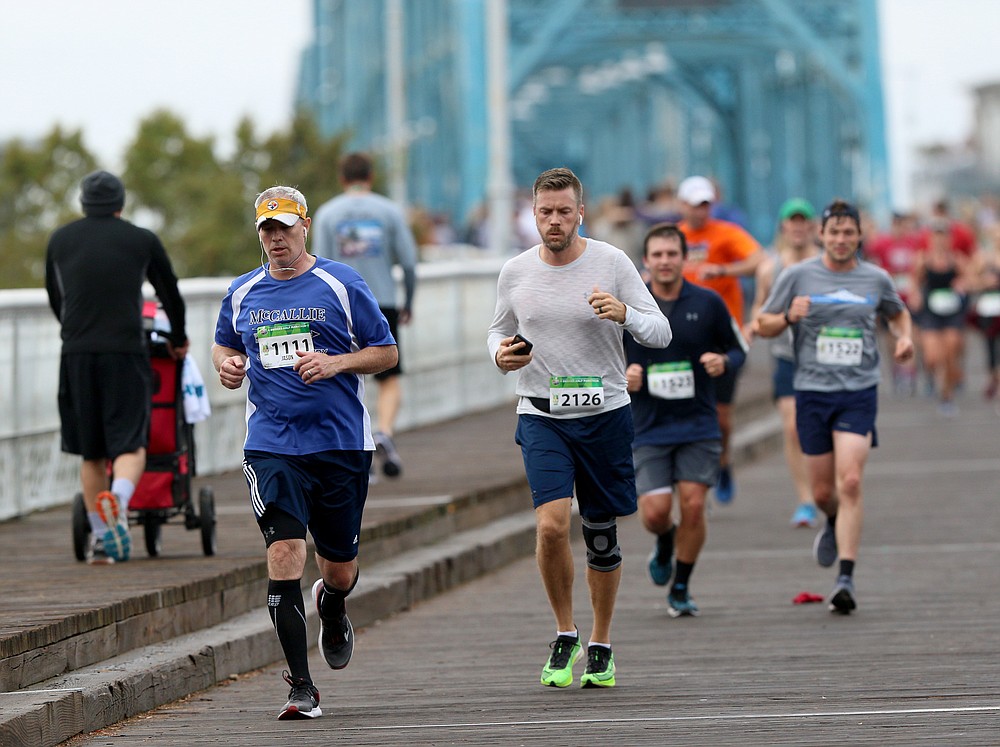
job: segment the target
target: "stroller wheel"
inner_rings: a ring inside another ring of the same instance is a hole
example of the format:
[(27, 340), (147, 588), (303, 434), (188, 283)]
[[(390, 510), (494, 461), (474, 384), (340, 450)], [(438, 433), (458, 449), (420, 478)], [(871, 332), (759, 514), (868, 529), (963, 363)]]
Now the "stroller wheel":
[(202, 487), (199, 492), (199, 516), (203, 552), (207, 556), (215, 555), (217, 547), (216, 538), (216, 519), (214, 493), (210, 487)]
[(82, 562), (86, 560), (88, 542), (91, 531), (86, 509), (82, 493), (77, 493), (74, 497), (72, 505), (72, 533), (74, 553), (77, 560)]

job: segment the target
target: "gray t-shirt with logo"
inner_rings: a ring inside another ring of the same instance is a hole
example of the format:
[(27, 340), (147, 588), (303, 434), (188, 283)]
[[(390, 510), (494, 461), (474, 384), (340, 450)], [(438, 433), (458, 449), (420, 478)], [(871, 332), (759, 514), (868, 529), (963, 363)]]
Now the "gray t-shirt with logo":
[(877, 315), (892, 319), (905, 308), (887, 272), (863, 260), (850, 271), (838, 272), (828, 269), (819, 256), (786, 268), (779, 276), (762, 310), (767, 313), (784, 313), (796, 296), (810, 296), (809, 314), (792, 328), (796, 367), (794, 386), (797, 390), (828, 392), (864, 390), (878, 384), (880, 376), (876, 326)]
[[(370, 288), (380, 307), (411, 309), (416, 280), (417, 247), (401, 209), (385, 196), (366, 191), (348, 191), (323, 204), (313, 218), (313, 253), (348, 264), (360, 273)], [(394, 264), (399, 264), (403, 272), (404, 300), (401, 308), (398, 301), (396, 283), (391, 272)]]

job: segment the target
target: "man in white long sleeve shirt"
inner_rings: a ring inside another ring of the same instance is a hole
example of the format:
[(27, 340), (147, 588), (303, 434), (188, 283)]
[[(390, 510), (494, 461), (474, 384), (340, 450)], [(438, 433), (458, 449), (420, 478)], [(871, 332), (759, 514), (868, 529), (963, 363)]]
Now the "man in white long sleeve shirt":
[(540, 679), (543, 685), (566, 687), (573, 683), (573, 664), (582, 656), (583, 648), (573, 614), (572, 593), (574, 569), (570, 543), (571, 501), (576, 492), (587, 551), (587, 578), (594, 618), (582, 687), (614, 687), (615, 671), (610, 632), (622, 561), (616, 533), (616, 518), (636, 512), (636, 496), (631, 447), (633, 429), (626, 382), (622, 329), (644, 346), (665, 348), (671, 340), (670, 327), (626, 253), (608, 244), (578, 235), (584, 212), (581, 181), (567, 168), (543, 171), (533, 186), (533, 210), (542, 243), (507, 262), (499, 274), (496, 312), (488, 334), (489, 351), (501, 372), (518, 371), (519, 418), (515, 439), (520, 446), (536, 512), (538, 565), (556, 621), (557, 635)]

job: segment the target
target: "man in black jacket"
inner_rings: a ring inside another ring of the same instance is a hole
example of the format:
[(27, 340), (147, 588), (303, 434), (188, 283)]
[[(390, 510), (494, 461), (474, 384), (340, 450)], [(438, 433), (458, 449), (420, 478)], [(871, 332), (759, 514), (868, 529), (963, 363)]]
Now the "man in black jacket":
[[(61, 324), (62, 347), (58, 396), (63, 452), (82, 455), (81, 482), (92, 533), (89, 563), (104, 564), (127, 560), (130, 552), (127, 505), (145, 468), (151, 397), (151, 375), (142, 316), (142, 284), (149, 279), (171, 324), (167, 343), (176, 359), (184, 356), (189, 346), (185, 328), (185, 307), (170, 260), (156, 234), (120, 219), (125, 197), (124, 184), (115, 176), (102, 170), (87, 175), (81, 182), (81, 201), (85, 217), (57, 229), (50, 238), (46, 256), (46, 287), (51, 307)], [(108, 491), (108, 461), (111, 465), (111, 483)]]

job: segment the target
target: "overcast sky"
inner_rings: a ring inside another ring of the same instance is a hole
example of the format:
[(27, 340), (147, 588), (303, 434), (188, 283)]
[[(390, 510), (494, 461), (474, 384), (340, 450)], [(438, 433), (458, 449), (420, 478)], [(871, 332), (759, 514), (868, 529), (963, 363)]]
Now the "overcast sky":
[[(265, 134), (283, 127), (290, 119), (300, 54), (311, 35), (311, 0), (213, 0), (103, 0), (98, 4), (69, 0), (3, 1), (4, 38), (0, 48), (0, 69), (4, 69), (0, 139), (40, 137), (56, 123), (83, 129), (86, 143), (110, 169), (117, 169), (138, 121), (159, 106), (178, 113), (194, 135), (213, 135), (225, 149), (240, 118), (249, 113)], [(971, 86), (1000, 79), (1000, 54), (996, 53), (999, 0), (880, 0), (883, 70), (893, 190), (897, 206), (908, 207), (907, 174), (913, 145), (933, 141), (960, 141), (969, 134), (972, 118)]]

